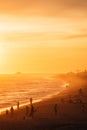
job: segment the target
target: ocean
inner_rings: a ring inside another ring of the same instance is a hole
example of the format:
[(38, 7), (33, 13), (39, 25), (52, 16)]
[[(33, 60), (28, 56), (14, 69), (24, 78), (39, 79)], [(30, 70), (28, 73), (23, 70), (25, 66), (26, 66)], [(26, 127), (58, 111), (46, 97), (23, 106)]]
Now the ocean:
[(12, 106), (16, 106), (17, 102), (20, 102), (21, 106), (23, 104), (27, 104), (29, 103), (29, 99), (32, 97), (34, 102), (37, 101), (38, 101), (42, 100), (46, 98), (50, 98), (50, 96), (54, 95), (59, 93), (59, 92), (64, 90), (66, 85), (66, 82), (62, 80), (53, 78), (52, 75), (35, 75), (31, 74), (33, 75), (27, 74), (9, 74), (5, 75), (0, 75), (0, 111), (2, 111), (9, 107), (10, 108)]

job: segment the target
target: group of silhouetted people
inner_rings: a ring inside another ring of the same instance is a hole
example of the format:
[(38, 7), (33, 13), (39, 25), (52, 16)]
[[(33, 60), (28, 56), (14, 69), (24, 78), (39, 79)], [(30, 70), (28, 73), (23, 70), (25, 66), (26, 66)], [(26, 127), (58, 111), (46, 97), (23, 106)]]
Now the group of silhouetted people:
[[(27, 105), (25, 108), (25, 117), (29, 117), (33, 118), (34, 117), (34, 113), (35, 111), (34, 106), (32, 102), (32, 98), (30, 98), (30, 106)], [(11, 110), (6, 109), (6, 116), (8, 116), (10, 114), (12, 117), (14, 114), (14, 109), (12, 105), (10, 109)], [(17, 102), (17, 110), (19, 110), (20, 106), (19, 102)]]
[[(11, 116), (13, 116), (14, 112), (14, 110), (13, 106), (11, 106), (10, 111)], [(9, 114), (9, 110), (7, 108), (6, 112), (6, 116), (10, 115)]]
[[(12, 117), (14, 113), (14, 109), (13, 106), (11, 106), (10, 111), (7, 109), (6, 110), (6, 115), (7, 117), (9, 115), (9, 111), (10, 113)], [(17, 110), (19, 110), (19, 102), (17, 102)]]
[[(25, 108), (25, 119), (27, 117), (31, 117), (33, 120), (34, 116), (34, 115), (36, 111), (33, 104), (32, 98), (30, 98), (30, 103), (29, 107), (28, 104)], [(59, 115), (59, 105), (58, 104), (54, 104), (54, 105), (53, 109), (54, 113), (55, 116)], [(85, 106), (83, 102), (78, 98), (78, 101), (75, 101), (81, 104), (82, 112), (85, 112)], [(9, 112), (7, 109), (6, 111), (6, 115), (10, 114), (9, 113), (10, 111), (10, 113), (13, 117), (14, 113), (14, 109), (12, 105)], [(82, 95), (83, 92), (81, 88), (78, 90), (79, 95)], [(70, 95), (69, 98), (69, 103), (74, 103)], [(19, 110), (20, 106), (19, 102), (17, 102), (17, 110)], [(64, 103), (65, 102), (63, 97), (62, 99), (61, 97), (61, 102)], [(77, 99), (76, 98), (76, 100), (77, 100)]]

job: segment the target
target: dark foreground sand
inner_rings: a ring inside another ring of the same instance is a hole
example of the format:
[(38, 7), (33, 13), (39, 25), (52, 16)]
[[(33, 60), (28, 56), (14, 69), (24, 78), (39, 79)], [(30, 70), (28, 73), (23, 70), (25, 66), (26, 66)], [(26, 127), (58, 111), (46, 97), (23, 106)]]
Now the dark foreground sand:
[[(51, 98), (38, 103), (34, 104), (35, 111), (34, 114), (34, 118), (28, 117), (25, 116), (25, 107), (24, 107), (20, 109), (15, 111), (13, 117), (9, 112), (9, 115), (1, 115), (0, 118), (0, 130), (87, 130), (87, 87), (85, 83), (81, 85), (73, 81), (73, 83), (71, 83), (69, 87), (58, 95), (55, 96)], [(55, 115), (54, 109), (54, 105), (57, 104), (58, 104), (58, 108), (57, 115)], [(78, 89), (82, 88), (82, 93), (80, 94), (78, 90), (80, 90)], [(78, 99), (79, 99), (83, 102), (81, 104)]]

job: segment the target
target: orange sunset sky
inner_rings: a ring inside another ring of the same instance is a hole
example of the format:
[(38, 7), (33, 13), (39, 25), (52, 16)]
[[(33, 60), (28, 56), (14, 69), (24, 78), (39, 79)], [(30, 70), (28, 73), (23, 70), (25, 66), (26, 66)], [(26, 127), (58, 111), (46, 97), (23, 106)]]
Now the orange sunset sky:
[(0, 0), (0, 73), (10, 73), (19, 71), (24, 72), (35, 73), (39, 72), (40, 73), (51, 73), (60, 72), (75, 71), (81, 69), (86, 69), (87, 67), (87, 62), (86, 58), (87, 54), (87, 0)]

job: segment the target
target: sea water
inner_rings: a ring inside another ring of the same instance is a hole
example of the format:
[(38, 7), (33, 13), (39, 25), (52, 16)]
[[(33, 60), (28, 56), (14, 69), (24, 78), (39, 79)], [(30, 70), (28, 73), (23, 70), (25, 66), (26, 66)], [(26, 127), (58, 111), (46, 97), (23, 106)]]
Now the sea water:
[(64, 89), (65, 89), (65, 85), (66, 83), (62, 80), (53, 78), (52, 75), (41, 75), (37, 76), (39, 75), (22, 74), (9, 74), (5, 75), (0, 75), (0, 110), (4, 110), (6, 108), (12, 106), (14, 106), (18, 103), (16, 102), (20, 102), (20, 104), (23, 104), (28, 103), (30, 98), (32, 97), (34, 101), (39, 101), (45, 98), (50, 97), (50, 96), (58, 93)]

